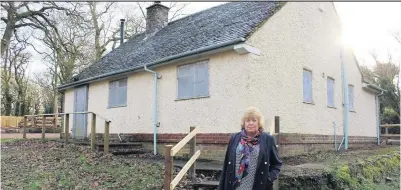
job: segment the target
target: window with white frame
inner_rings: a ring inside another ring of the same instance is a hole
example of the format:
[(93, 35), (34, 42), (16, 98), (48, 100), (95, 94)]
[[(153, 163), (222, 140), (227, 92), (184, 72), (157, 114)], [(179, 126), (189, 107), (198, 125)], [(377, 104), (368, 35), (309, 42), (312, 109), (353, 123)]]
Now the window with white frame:
[(334, 107), (334, 79), (329, 77), (327, 79), (327, 106), (332, 107)]
[(184, 99), (209, 96), (209, 77), (208, 60), (195, 63), (190, 64), (182, 65), (178, 67), (178, 92), (177, 99)]
[(348, 97), (349, 107), (349, 111), (355, 111), (354, 104), (354, 86), (352, 85), (348, 85)]
[(309, 70), (304, 69), (303, 72), (303, 101), (306, 103), (311, 103), (313, 102), (312, 95), (312, 72)]
[(122, 79), (109, 82), (109, 107), (117, 107), (126, 106), (127, 102), (127, 78)]

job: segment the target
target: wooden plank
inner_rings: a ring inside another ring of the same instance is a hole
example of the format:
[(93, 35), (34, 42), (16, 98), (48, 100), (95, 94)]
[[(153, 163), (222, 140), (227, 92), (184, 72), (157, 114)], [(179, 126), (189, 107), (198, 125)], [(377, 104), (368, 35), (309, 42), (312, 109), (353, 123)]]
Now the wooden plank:
[(381, 134), (380, 137), (400, 137), (400, 134)]
[(109, 153), (109, 126), (110, 122), (105, 121), (104, 137), (104, 153), (107, 153), (105, 154)]
[(93, 152), (95, 149), (96, 132), (96, 114), (92, 113), (92, 119), (91, 134), (91, 151)]
[[(190, 141), (189, 143), (190, 147), (189, 157), (190, 155), (191, 157), (195, 154), (196, 144), (196, 134)], [(192, 163), (194, 164), (190, 167), (189, 171), (191, 178), (192, 181), (194, 181), (196, 176), (195, 175), (196, 167), (196, 163)], [(194, 126), (189, 128), (191, 133), (196, 127)]]
[(202, 182), (191, 183), (192, 186), (196, 188), (204, 187), (209, 188), (214, 188), (218, 187), (219, 183), (219, 181), (200, 181)]
[(173, 146), (171, 145), (166, 145), (164, 151), (165, 161), (165, 165), (164, 182), (164, 189), (167, 190), (172, 190), (170, 187), (171, 182), (173, 174), (173, 158), (171, 155), (171, 150)]
[(400, 127), (400, 124), (382, 124), (384, 125), (380, 125), (380, 127), (385, 128), (398, 127)]
[(178, 153), (179, 150), (181, 150), (181, 148), (185, 146), (189, 141), (190, 140), (195, 136), (198, 130), (198, 128), (196, 128), (191, 132), (184, 138), (171, 149), (171, 156), (173, 156), (177, 153)]
[(26, 139), (26, 134), (27, 122), (27, 118), (28, 117), (24, 116), (24, 120), (23, 131), (23, 138)]
[(198, 150), (184, 166), (172, 181), (170, 185), (170, 189), (174, 189), (176, 185), (177, 185), (182, 178), (199, 156), (200, 154), (200, 150)]
[(65, 117), (65, 123), (64, 121), (65, 125), (65, 133), (64, 131), (65, 135), (65, 143), (68, 144), (69, 134), (69, 114), (66, 114)]
[[(45, 139), (45, 126), (44, 122), (43, 122), (42, 126), (42, 139)], [(44, 121), (46, 121), (45, 120), (45, 116), (42, 116), (43, 121)]]

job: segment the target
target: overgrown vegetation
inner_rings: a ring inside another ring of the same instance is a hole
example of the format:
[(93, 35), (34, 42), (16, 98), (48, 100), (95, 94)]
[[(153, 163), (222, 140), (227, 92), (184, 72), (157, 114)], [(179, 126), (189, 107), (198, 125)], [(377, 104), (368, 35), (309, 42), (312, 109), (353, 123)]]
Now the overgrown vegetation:
[[(352, 164), (344, 164), (337, 162), (333, 164), (329, 171), (333, 178), (332, 184), (335, 189), (381, 189), (383, 186), (382, 182), (386, 180), (386, 176), (388, 181), (399, 180), (400, 170), (400, 152), (394, 152), (386, 155), (378, 155), (372, 156), (366, 159), (359, 159), (356, 163)], [(388, 176), (396, 176), (393, 178)], [(399, 189), (399, 182), (397, 186)], [(395, 183), (391, 185), (397, 185)]]
[(18, 141), (2, 144), (2, 156), (1, 163), (2, 187), (4, 190), (11, 189), (91, 189), (136, 189), (141, 190), (152, 189), (161, 189), (162, 185), (163, 166), (159, 163), (141, 162), (136, 159), (130, 159), (97, 153), (91, 153), (87, 147), (81, 147), (70, 144), (65, 146), (61, 143), (53, 141), (29, 140)]

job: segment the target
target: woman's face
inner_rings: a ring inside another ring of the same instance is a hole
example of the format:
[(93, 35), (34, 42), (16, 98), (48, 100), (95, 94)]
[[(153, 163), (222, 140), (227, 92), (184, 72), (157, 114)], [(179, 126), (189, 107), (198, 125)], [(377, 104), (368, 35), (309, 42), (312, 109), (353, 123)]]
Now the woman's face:
[(245, 119), (245, 131), (248, 133), (256, 133), (258, 130), (259, 124), (258, 120), (254, 117), (250, 117)]

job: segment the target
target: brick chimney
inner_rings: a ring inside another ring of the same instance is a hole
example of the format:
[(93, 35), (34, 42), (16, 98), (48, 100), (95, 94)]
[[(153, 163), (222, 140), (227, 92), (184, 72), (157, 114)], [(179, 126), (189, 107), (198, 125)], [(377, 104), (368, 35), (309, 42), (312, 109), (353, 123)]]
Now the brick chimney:
[(169, 8), (161, 4), (160, 1), (155, 1), (154, 4), (148, 7), (147, 8), (146, 28), (146, 35), (151, 35), (157, 32), (168, 24), (168, 16)]

